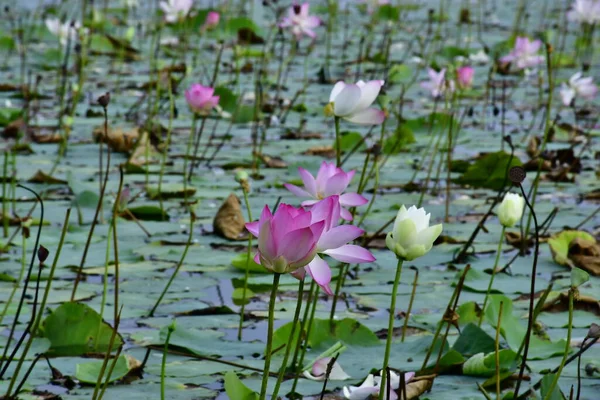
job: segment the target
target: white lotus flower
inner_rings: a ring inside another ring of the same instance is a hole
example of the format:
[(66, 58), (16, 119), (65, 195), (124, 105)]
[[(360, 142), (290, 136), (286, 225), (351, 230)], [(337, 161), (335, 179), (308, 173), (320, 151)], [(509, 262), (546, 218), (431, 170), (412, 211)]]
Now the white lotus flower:
[[(380, 376), (375, 377), (372, 374), (368, 375), (364, 382), (359, 387), (349, 386), (343, 388), (343, 393), (346, 398), (352, 400), (364, 400), (370, 397), (372, 395), (379, 394), (382, 377), (381, 376), (385, 372), (380, 370)], [(390, 380), (389, 384), (390, 392), (385, 394), (384, 399), (397, 400), (398, 396), (395, 391), (399, 389), (400, 385), (400, 377), (401, 376), (390, 370)], [(405, 383), (407, 383), (414, 377), (415, 373), (414, 372), (404, 373)]]
[(479, 64), (485, 64), (489, 62), (489, 57), (483, 49), (478, 52), (473, 54), (469, 54), (469, 60), (474, 63)]
[(379, 387), (375, 383), (373, 374), (369, 374), (363, 383), (359, 387), (351, 386), (343, 387), (343, 393), (345, 398), (352, 400), (362, 400), (367, 399), (370, 395), (375, 394), (379, 392)]
[(440, 224), (429, 227), (430, 218), (430, 214), (426, 214), (424, 208), (417, 209), (414, 205), (407, 210), (404, 205), (400, 209), (395, 220), (393, 231), (388, 233), (386, 237), (386, 244), (388, 248), (396, 254), (398, 258), (410, 261), (422, 256), (431, 250), (434, 242), (441, 233), (443, 226)]
[(582, 77), (582, 72), (576, 72), (569, 80), (568, 84), (563, 83), (560, 92), (563, 104), (566, 106), (570, 106), (576, 97), (580, 97), (586, 100), (592, 100), (596, 95), (598, 88), (594, 83), (592, 77)]
[(596, 0), (575, 0), (570, 11), (567, 13), (567, 17), (570, 21), (582, 23), (586, 23), (591, 25), (600, 22), (600, 1)]
[[(309, 379), (318, 381), (322, 381), (325, 379), (328, 365), (332, 358), (330, 357), (326, 357), (319, 359), (313, 364), (311, 372), (305, 371), (303, 373), (304, 376)], [(330, 372), (329, 377), (330, 380), (345, 380), (350, 378), (350, 376), (346, 374), (339, 363), (335, 361)]]
[(58, 18), (49, 18), (45, 20), (46, 26), (50, 32), (59, 38), (61, 45), (65, 46), (69, 40), (73, 43), (77, 38), (80, 25), (78, 22), (74, 22), (71, 27), (71, 22), (67, 21), (68, 22), (62, 23)]
[(383, 80), (373, 80), (365, 83), (361, 80), (354, 84), (347, 84), (342, 81), (337, 82), (333, 88), (330, 95), (329, 103), (325, 108), (325, 114), (328, 116), (336, 116), (361, 125), (377, 125), (382, 123), (385, 118), (385, 113), (381, 110), (370, 107), (377, 97), (384, 82)]
[(518, 194), (507, 193), (504, 198), (502, 202), (499, 206), (497, 211), (497, 215), (500, 222), (503, 226), (509, 228), (514, 226), (521, 218), (523, 214), (525, 203), (525, 199)]
[(193, 4), (193, 0), (167, 0), (165, 1), (161, 1), (159, 5), (165, 15), (165, 20), (170, 23), (173, 23), (185, 18), (191, 10)]

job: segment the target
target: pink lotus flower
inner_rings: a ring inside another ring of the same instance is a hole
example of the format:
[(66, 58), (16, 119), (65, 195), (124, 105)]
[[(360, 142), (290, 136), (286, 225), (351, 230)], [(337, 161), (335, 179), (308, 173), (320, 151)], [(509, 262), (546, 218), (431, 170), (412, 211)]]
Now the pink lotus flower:
[(192, 84), (189, 89), (185, 91), (185, 98), (191, 110), (197, 114), (206, 114), (213, 108), (217, 106), (220, 98), (219, 96), (213, 96), (214, 92), (214, 88), (202, 86), (201, 84)]
[(216, 28), (218, 26), (220, 19), (220, 15), (218, 12), (210, 11), (207, 15), (203, 25), (202, 26), (201, 30), (208, 30)]
[(255, 257), (255, 261), (267, 269), (277, 273), (286, 273), (293, 272), (305, 266), (312, 261), (317, 252), (317, 243), (325, 226), (325, 220), (313, 221), (311, 212), (285, 204), (281, 204), (273, 215), (268, 206), (265, 206), (258, 221), (245, 224), (248, 231), (258, 238), (258, 252)]
[(457, 69), (457, 84), (460, 89), (465, 89), (471, 87), (473, 81), (474, 73), (474, 69), (469, 66), (464, 66)]
[(314, 39), (317, 36), (313, 29), (317, 27), (321, 24), (321, 20), (318, 17), (309, 15), (309, 3), (306, 2), (301, 5), (295, 4), (288, 9), (288, 16), (283, 18), (279, 25), (280, 28), (291, 28), (291, 31), (298, 41), (304, 35)]
[(376, 99), (385, 81), (381, 80), (373, 80), (365, 83), (361, 80), (354, 84), (347, 84), (342, 81), (337, 82), (333, 88), (330, 95), (329, 103), (325, 108), (325, 114), (328, 116), (336, 116), (361, 125), (377, 125), (382, 123), (385, 118), (385, 113), (381, 110), (373, 108), (369, 108)]
[(568, 20), (581, 23), (586, 23), (591, 25), (600, 22), (600, 1), (596, 0), (575, 0), (570, 11), (567, 14)]
[(445, 76), (446, 72), (445, 68), (437, 72), (434, 69), (430, 68), (428, 70), (429, 80), (420, 84), (421, 87), (431, 92), (432, 97), (437, 98), (446, 93), (447, 92), (452, 93), (454, 90), (454, 83), (452, 80), (447, 81)]
[(507, 55), (501, 58), (500, 61), (504, 63), (514, 63), (518, 69), (532, 68), (544, 62), (544, 56), (538, 54), (538, 53), (542, 44), (543, 43), (539, 40), (530, 41), (527, 37), (517, 37), (515, 43), (513, 50)]
[(582, 72), (576, 72), (569, 80), (568, 84), (563, 83), (560, 92), (563, 104), (566, 106), (570, 106), (576, 97), (580, 97), (586, 100), (592, 100), (596, 95), (598, 88), (594, 83), (592, 77), (582, 77)]
[[(340, 206), (338, 196), (331, 196), (314, 205), (311, 210), (312, 220), (314, 224), (320, 221), (324, 222), (323, 231), (317, 242), (317, 253), (325, 254), (339, 261), (346, 263), (365, 263), (374, 261), (375, 257), (367, 250), (360, 246), (347, 244), (364, 234), (364, 230), (352, 225), (339, 225), (340, 215)], [(294, 273), (296, 277), (303, 277), (304, 271), (308, 272), (318, 285), (329, 295), (333, 294), (329, 285), (331, 278), (331, 271), (329, 265), (317, 254), (312, 261), (305, 266), (304, 270), (300, 269)]]
[(159, 6), (165, 15), (165, 20), (170, 23), (173, 23), (185, 18), (189, 13), (191, 9), (193, 4), (193, 0), (167, 0), (160, 2)]
[[(348, 193), (342, 194), (346, 189), (355, 174), (354, 170), (347, 173), (340, 168), (337, 168), (333, 162), (329, 163), (323, 160), (320, 167), (316, 178), (309, 172), (303, 168), (297, 168), (304, 184), (304, 189), (292, 184), (285, 184), (284, 186), (295, 195), (301, 197), (309, 197), (314, 200), (307, 200), (302, 202), (302, 206), (309, 207), (329, 196), (338, 195), (340, 205), (343, 207), (351, 207), (360, 206), (365, 204), (369, 201), (360, 194), (354, 193)], [(348, 221), (352, 220), (352, 214), (345, 208), (341, 208), (341, 217)]]

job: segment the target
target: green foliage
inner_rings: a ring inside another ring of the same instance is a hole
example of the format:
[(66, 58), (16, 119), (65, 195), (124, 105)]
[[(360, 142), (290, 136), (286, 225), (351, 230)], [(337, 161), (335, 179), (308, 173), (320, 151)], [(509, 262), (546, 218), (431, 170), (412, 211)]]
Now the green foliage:
[[(102, 320), (100, 316), (95, 310), (84, 304), (71, 302), (67, 302), (59, 306), (43, 321), (40, 331), (41, 336), (47, 338), (52, 345), (46, 354), (51, 357), (80, 356), (88, 354), (106, 353), (109, 348), (110, 340), (114, 330), (111, 326)], [(111, 351), (115, 351), (123, 342), (122, 336), (116, 333)]]
[[(95, 385), (100, 374), (104, 360), (89, 361), (91, 362), (77, 363), (76, 368), (75, 377), (82, 383)], [(109, 382), (114, 382), (126, 376), (131, 369), (130, 363), (128, 357), (124, 355), (120, 355), (116, 361), (115, 365), (110, 377)], [(111, 358), (108, 362), (104, 372), (102, 380), (104, 382), (113, 361)]]
[(471, 186), (475, 188), (486, 188), (494, 190), (500, 190), (504, 182), (508, 170), (512, 167), (523, 165), (517, 157), (513, 157), (511, 162), (510, 154), (501, 151), (485, 154), (474, 162), (457, 181), (459, 184)]
[(397, 154), (401, 152), (409, 144), (416, 142), (412, 129), (406, 124), (399, 124), (393, 134), (389, 137), (385, 139), (383, 147), (383, 154)]
[(235, 372), (231, 371), (228, 371), (225, 376), (224, 383), (224, 387), (229, 399), (234, 400), (255, 400), (259, 398), (259, 395), (244, 385)]

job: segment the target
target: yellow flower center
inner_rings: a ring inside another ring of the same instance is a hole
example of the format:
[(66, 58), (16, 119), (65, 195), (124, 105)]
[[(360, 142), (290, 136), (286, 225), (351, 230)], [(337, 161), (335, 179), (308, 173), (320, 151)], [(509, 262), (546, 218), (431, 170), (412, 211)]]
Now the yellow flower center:
[(324, 114), (328, 117), (334, 116), (334, 104), (333, 102), (329, 102), (324, 108)]

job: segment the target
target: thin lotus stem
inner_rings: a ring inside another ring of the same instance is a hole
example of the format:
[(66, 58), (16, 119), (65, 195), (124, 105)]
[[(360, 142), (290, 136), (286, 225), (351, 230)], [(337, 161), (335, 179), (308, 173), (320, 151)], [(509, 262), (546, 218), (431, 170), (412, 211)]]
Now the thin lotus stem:
[(334, 327), (333, 320), (334, 322), (335, 313), (341, 289), (343, 285), (345, 279), (344, 279), (348, 271), (349, 264), (345, 263), (341, 263), (339, 266), (339, 273), (332, 301), (332, 304), (329, 317), (329, 322), (330, 328), (333, 332)]
[(166, 363), (170, 338), (172, 334), (175, 329), (174, 324), (170, 324), (168, 327), (166, 339), (165, 341), (163, 355), (161, 365), (161, 379), (160, 383), (161, 389), (161, 400), (165, 400), (165, 385)]
[(272, 343), (273, 339), (274, 314), (274, 310), (277, 294), (277, 290), (279, 283), (281, 274), (277, 273), (274, 273), (269, 306), (268, 321), (267, 342), (265, 352), (265, 359), (260, 395), (260, 400), (265, 400), (271, 360)]
[(323, 385), (320, 396), (319, 400), (323, 400), (328, 381), (333, 367), (336, 362), (338, 357), (339, 357), (340, 353), (338, 353), (333, 357), (331, 358), (327, 365), (325, 376), (323, 383)]
[[(10, 396), (14, 383), (15, 383), (23, 363), (36, 335), (38, 328), (41, 323), (43, 312), (51, 289), (52, 281), (57, 265), (68, 227), (68, 223), (71, 211), (69, 207), (66, 212), (65, 218), (59, 241), (56, 255), (55, 255), (53, 263), (50, 269), (44, 294), (39, 309), (39, 313), (33, 313), (32, 320), (35, 319), (31, 328), (29, 337), (13, 375), (7, 392), (7, 396)], [(14, 393), (18, 394), (20, 390), (40, 356), (39, 354), (36, 359), (32, 364), (30, 368), (16, 389)]]
[(293, 368), (296, 368), (296, 362), (297, 362), (306, 325), (311, 307), (313, 296), (316, 286), (316, 282), (313, 280), (311, 280), (311, 284), (309, 288), (307, 302), (306, 301), (307, 306), (306, 306), (303, 314), (303, 318), (301, 319), (300, 326), (299, 338), (296, 344), (296, 347), (294, 351), (294, 355), (292, 359), (292, 363), (291, 364)]
[(335, 125), (336, 155), (336, 166), (339, 167), (341, 166), (341, 143), (340, 122), (340, 118), (336, 116), (335, 115), (334, 122), (335, 120)]
[(12, 290), (6, 303), (0, 315), (0, 326), (4, 318), (5, 317), (9, 307), (12, 303), (15, 294), (19, 287), (24, 275), (26, 266), (27, 265), (26, 260), (27, 239), (25, 235), (22, 236), (22, 247), (21, 268), (18, 279), (14, 282)]
[(489, 394), (482, 385), (481, 383), (477, 382), (477, 386), (481, 393), (482, 393), (486, 400), (493, 400)]
[(409, 319), (413, 304), (416, 295), (416, 291), (418, 280), (419, 274), (418, 269), (415, 269), (415, 276), (413, 282), (411, 295), (406, 313), (402, 330), (401, 342), (404, 342)]
[(567, 330), (567, 336), (566, 340), (565, 349), (563, 353), (563, 357), (559, 366), (558, 370), (555, 374), (554, 378), (543, 400), (548, 400), (552, 398), (552, 394), (554, 390), (558, 383), (559, 378), (566, 363), (569, 354), (572, 330), (573, 315), (574, 303), (574, 298), (575, 288), (571, 287), (569, 291), (569, 312)]
[(534, 221), (535, 227), (535, 245), (534, 256), (531, 275), (531, 283), (528, 316), (528, 324), (523, 346), (523, 352), (522, 363), (520, 369), (519, 374), (514, 393), (514, 398), (518, 398), (518, 393), (523, 376), (526, 364), (532, 330), (533, 326), (534, 308), (535, 281), (537, 270), (537, 264), (539, 248), (539, 227), (537, 217), (532, 205), (529, 201), (521, 183), (518, 184), (526, 204), (529, 209)]
[(190, 156), (190, 152), (194, 139), (195, 134), (196, 136), (196, 130), (198, 117), (196, 113), (194, 113), (190, 133), (188, 138), (188, 142), (186, 148), (186, 154), (184, 160), (183, 173), (182, 171), (183, 176), (184, 194), (187, 200), (187, 190), (188, 176), (187, 178), (188, 163)]
[(164, 170), (166, 165), (169, 149), (171, 142), (171, 138), (173, 127), (173, 122), (175, 111), (175, 103), (173, 94), (172, 81), (169, 73), (168, 80), (169, 104), (169, 120), (167, 130), (167, 135), (166, 142), (163, 154), (159, 176), (158, 189), (159, 202), (160, 206), (161, 212), (164, 212), (164, 208), (162, 192), (162, 186), (164, 174)]
[(500, 400), (500, 392), (501, 394), (500, 385), (500, 365), (499, 344), (501, 328), (501, 324), (503, 308), (503, 303), (501, 300), (500, 304), (496, 329), (495, 344), (495, 367), (496, 389), (496, 400)]
[(193, 158), (191, 162), (187, 178), (189, 183), (191, 181), (196, 163), (196, 157), (201, 139), (202, 135), (205, 125), (207, 117), (206, 116), (202, 116), (199, 130), (196, 135), (194, 147), (194, 153)]
[[(548, 44), (546, 45), (547, 61), (548, 91), (548, 97), (545, 112), (545, 125), (544, 136), (539, 151), (540, 156), (544, 151), (550, 136), (551, 128), (553, 125), (551, 122), (551, 108), (553, 97), (554, 87), (554, 83), (552, 59), (552, 47)], [(543, 162), (539, 156), (538, 163), (538, 167), (532, 188), (531, 203), (531, 209), (535, 206), (536, 202), (540, 176)], [(533, 216), (533, 211), (529, 214), (522, 241), (523, 239), (522, 245), (524, 249), (530, 229)], [(515, 388), (519, 389), (519, 382)], [(518, 392), (519, 391), (515, 391), (515, 399)], [(540, 234), (536, 231), (536, 235)]]
[(189, 228), (188, 239), (183, 252), (179, 261), (169, 280), (165, 286), (159, 297), (150, 312), (149, 317), (153, 317), (157, 308), (160, 304), (178, 273), (182, 266), (186, 257), (193, 238), (193, 230), (194, 224), (196, 217), (191, 208), (190, 209), (190, 223)]
[[(383, 373), (380, 387), (386, 388), (387, 373), (385, 373), (388, 369), (389, 360), (394, 326), (397, 291), (401, 278), (402, 268), (404, 260), (402, 258), (398, 258), (395, 277), (393, 285), (391, 301), (389, 313), (388, 328), (384, 360), (382, 369)], [(379, 399), (383, 400), (385, 390), (379, 392)]]
[[(1, 370), (0, 373), (0, 380), (4, 376), (17, 351), (22, 343), (25, 337), (31, 328), (31, 324), (26, 328), (9, 357), (7, 359), (7, 355), (13, 335), (21, 313), (34, 264), (35, 256), (37, 253), (42, 229), (44, 221), (44, 206), (43, 201), (39, 195), (36, 192), (29, 188), (19, 184), (18, 186), (32, 193), (40, 204), (40, 219), (35, 244), (33, 249), (32, 256), (21, 295), (19, 303), (10, 331), (0, 363)], [(34, 317), (32, 314), (32, 321)]]
[[(251, 258), (252, 246), (252, 236), (250, 233), (248, 236), (248, 241), (246, 257), (246, 265), (244, 279), (244, 283), (242, 295), (242, 303), (240, 311), (240, 319), (238, 327), (238, 340), (242, 340), (242, 334), (243, 324), (245, 312), (246, 298), (248, 285), (249, 275), (249, 270)], [(248, 197), (249, 187), (248, 182), (244, 180), (240, 182), (242, 188), (244, 199), (245, 204), (247, 211), (248, 217), (248, 221), (252, 221), (252, 215)]]
[[(288, 344), (286, 346), (284, 357), (282, 362), (276, 384), (274, 390), (272, 394), (272, 399), (276, 399), (286, 370), (287, 363), (291, 350), (293, 344), (297, 326), (299, 325), (299, 317), (300, 311), (302, 307), (303, 293), (304, 283), (304, 279), (302, 279), (299, 284), (296, 307), (293, 320)], [(298, 342), (301, 338), (301, 335), (298, 335)]]
[(8, 151), (5, 151), (4, 154), (3, 172), (2, 191), (2, 212), (3, 232), (3, 236), (6, 238), (9, 234), (9, 227), (8, 206), (7, 185), (8, 165), (9, 155)]
[[(120, 321), (120, 316), (121, 312), (120, 310), (115, 319), (114, 325), (109, 342), (107, 349), (96, 383), (92, 398), (92, 400), (97, 400), (102, 380), (104, 376), (112, 350), (117, 333), (118, 328)], [(121, 346), (119, 348), (119, 353), (117, 353), (117, 357), (120, 352)]]
[(493, 286), (493, 283), (498, 265), (502, 250), (502, 245), (504, 240), (505, 230), (506, 229), (503, 225), (501, 232), (498, 245), (496, 256), (493, 268), (488, 286), (484, 300), (482, 308), (482, 312), (479, 319), (478, 326), (480, 327), (482, 323), (490, 293)]
[[(319, 291), (319, 287), (317, 285), (314, 290), (314, 295), (312, 301), (311, 309), (307, 327), (305, 334), (304, 344), (301, 349), (300, 358), (296, 367), (302, 369), (308, 343), (314, 319), (317, 304)], [(291, 392), (295, 392), (299, 376), (300, 375), (296, 375)]]
[(470, 268), (469, 264), (463, 272), (457, 285), (456, 290), (456, 296), (453, 303), (451, 308), (447, 308), (446, 313), (444, 319), (447, 323), (445, 332), (442, 339), (442, 345), (439, 350), (434, 369), (434, 372), (437, 373), (440, 361), (441, 360), (444, 348), (443, 344), (445, 344), (451, 327), (453, 324), (453, 319), (456, 314), (455, 311), (458, 305), (459, 300), (460, 296), (467, 273)]
[(445, 211), (445, 215), (444, 222), (449, 223), (449, 211), (451, 191), (451, 170), (453, 147), (453, 137), (454, 115), (455, 114), (454, 109), (456, 102), (457, 97), (454, 93), (452, 100), (452, 110), (450, 113), (450, 124), (449, 122), (447, 141), (448, 141), (447, 152), (447, 175), (446, 188)]
[[(98, 218), (100, 214), (108, 180), (111, 156), (110, 146), (107, 146), (107, 158), (106, 169), (104, 175), (104, 179), (101, 191), (100, 192), (98, 202), (88, 235), (81, 260), (78, 268), (71, 295), (70, 301), (74, 301), (79, 282), (81, 278), (91, 241)], [(107, 126), (107, 106), (103, 106), (104, 118), (105, 123), (104, 126), (104, 135), (106, 139), (108, 137)]]
[[(457, 304), (459, 294), (462, 289), (462, 284), (467, 274), (470, 269), (470, 264), (467, 264), (463, 271), (458, 283), (455, 288), (446, 308), (447, 312), (453, 308), (453, 304)], [(431, 344), (424, 360), (421, 367), (421, 371), (425, 369), (430, 358), (442, 328), (444, 319), (442, 319), (438, 325)], [(444, 343), (442, 343), (440, 349), (440, 355), (444, 347)]]
[(117, 195), (117, 201), (114, 203), (112, 216), (113, 236), (114, 267), (114, 280), (115, 284), (114, 289), (114, 319), (116, 322), (120, 313), (119, 308), (119, 257), (118, 248), (117, 227), (118, 209), (122, 191), (124, 178), (122, 165), (119, 168), (120, 179), (119, 180), (119, 185)]

